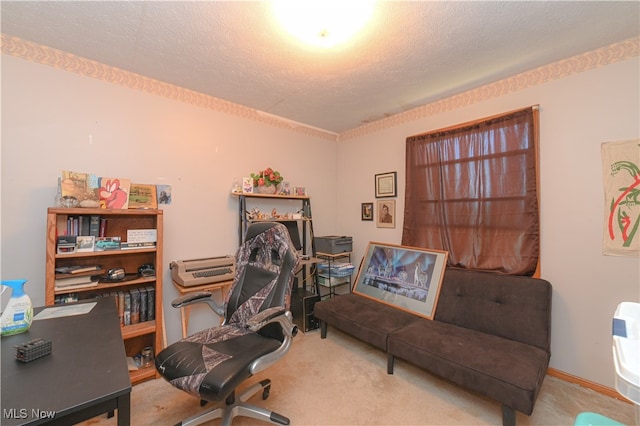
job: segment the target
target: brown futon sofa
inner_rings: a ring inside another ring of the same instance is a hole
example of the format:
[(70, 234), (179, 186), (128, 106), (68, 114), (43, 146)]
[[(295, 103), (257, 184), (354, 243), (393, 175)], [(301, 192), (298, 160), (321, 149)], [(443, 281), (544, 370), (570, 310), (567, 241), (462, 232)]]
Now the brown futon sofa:
[(400, 358), (472, 391), (484, 395), (501, 403), (503, 425), (516, 425), (515, 409), (530, 416), (548, 367), (550, 355), (551, 310), (552, 288), (550, 283), (541, 279), (448, 268), (445, 272), (434, 319), (429, 320), (357, 294), (341, 295), (315, 303), (314, 314), (320, 321), (321, 337), (326, 338), (328, 324), (386, 352), (388, 357), (387, 372), (393, 374), (394, 358)]

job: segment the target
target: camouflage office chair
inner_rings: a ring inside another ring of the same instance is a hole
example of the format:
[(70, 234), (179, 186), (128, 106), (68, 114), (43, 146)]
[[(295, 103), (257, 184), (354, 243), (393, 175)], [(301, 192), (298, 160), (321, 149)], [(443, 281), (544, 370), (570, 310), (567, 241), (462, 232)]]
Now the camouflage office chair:
[(223, 425), (231, 424), (233, 417), (241, 415), (279, 424), (289, 424), (289, 419), (277, 413), (244, 403), (252, 396), (262, 390), (262, 399), (268, 398), (271, 382), (267, 379), (253, 385), (240, 395), (236, 396), (236, 389), (254, 374), (271, 366), (287, 353), (297, 330), (289, 310), (291, 291), (296, 267), (299, 259), (284, 225), (272, 222), (259, 222), (249, 226), (243, 244), (238, 251), (235, 278), (223, 307), (216, 303), (209, 292), (188, 294), (173, 301), (172, 305), (177, 308), (204, 301), (219, 315), (225, 319), (222, 325), (201, 331), (170, 345), (158, 354), (155, 362), (157, 371), (174, 386), (199, 398), (203, 404), (209, 401), (225, 403), (182, 422), (183, 425), (195, 425), (221, 417)]

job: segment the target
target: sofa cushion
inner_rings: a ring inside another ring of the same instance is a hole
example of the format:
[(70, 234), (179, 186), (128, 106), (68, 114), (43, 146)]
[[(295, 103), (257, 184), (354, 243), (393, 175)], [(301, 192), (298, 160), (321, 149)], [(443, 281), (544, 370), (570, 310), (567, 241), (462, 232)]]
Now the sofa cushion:
[(488, 396), (512, 408), (530, 415), (548, 366), (549, 353), (539, 348), (529, 345), (438, 321), (423, 320), (414, 322), (390, 334), (388, 341), (388, 353), (411, 363), (464, 387)]
[(436, 309), (435, 320), (452, 324), (528, 344), (550, 351), (552, 286), (548, 281), (528, 277), (504, 275), (493, 273), (447, 268), (443, 280)]
[(421, 319), (414, 315), (364, 297), (354, 294), (344, 294), (314, 304), (314, 314), (316, 318), (366, 342), (384, 351), (387, 351), (387, 338), (390, 333), (399, 329), (408, 323)]

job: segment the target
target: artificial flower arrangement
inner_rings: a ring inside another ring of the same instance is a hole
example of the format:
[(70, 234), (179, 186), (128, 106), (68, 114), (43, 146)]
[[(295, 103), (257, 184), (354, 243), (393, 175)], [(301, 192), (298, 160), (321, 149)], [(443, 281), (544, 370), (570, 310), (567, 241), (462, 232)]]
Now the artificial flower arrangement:
[(272, 186), (276, 187), (283, 181), (283, 177), (276, 171), (269, 167), (256, 173), (251, 173), (251, 178), (253, 179), (253, 183), (254, 187), (261, 187), (265, 186), (267, 187)]

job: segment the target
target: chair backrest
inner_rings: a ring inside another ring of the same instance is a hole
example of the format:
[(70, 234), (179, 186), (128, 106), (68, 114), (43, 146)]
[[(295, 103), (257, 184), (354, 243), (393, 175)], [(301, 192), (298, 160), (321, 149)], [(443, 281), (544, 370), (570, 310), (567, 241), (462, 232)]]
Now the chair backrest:
[(255, 222), (248, 227), (243, 244), (239, 248), (236, 260), (236, 273), (233, 283), (225, 301), (225, 324), (232, 324), (244, 327), (248, 319), (259, 312), (272, 307), (281, 306), (288, 310), (290, 303), (291, 292), (296, 268), (299, 261), (298, 255), (293, 246), (287, 229), (283, 224), (275, 222)]

